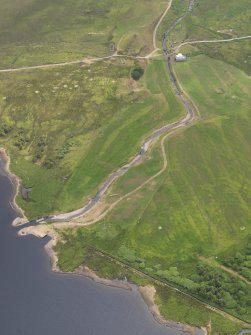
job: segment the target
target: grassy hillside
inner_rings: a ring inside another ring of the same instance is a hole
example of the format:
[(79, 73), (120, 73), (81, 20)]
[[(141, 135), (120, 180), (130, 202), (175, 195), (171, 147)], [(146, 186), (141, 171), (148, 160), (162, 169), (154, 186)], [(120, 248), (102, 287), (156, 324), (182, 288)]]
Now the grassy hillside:
[(128, 39), (128, 43), (123, 43), (122, 51), (129, 49), (131, 53), (146, 53), (152, 50), (152, 32), (156, 21), (165, 8), (166, 3), (159, 0), (154, 2), (147, 0), (137, 1), (137, 6), (133, 0), (120, 1), (104, 0), (100, 1), (90, 0), (22, 0), (18, 1), (10, 0), (2, 0), (1, 4), (0, 21), (0, 67), (17, 67), (23, 65), (41, 64), (51, 62), (60, 62), (68, 60), (79, 59), (84, 56), (100, 56), (114, 53), (121, 39)]
[(194, 10), (192, 13), (192, 21), (191, 36), (198, 37), (198, 32), (195, 27), (200, 28), (207, 30), (227, 32), (225, 33), (230, 34), (235, 34), (240, 36), (243, 35), (248, 34), (249, 22), (250, 15), (251, 11), (249, 0), (242, 0), (237, 2), (233, 0), (223, 0), (219, 1), (215, 0), (211, 0), (210, 2), (206, 0), (196, 0), (195, 3)]
[[(182, 88), (198, 108), (200, 119), (188, 129), (182, 129), (164, 142), (169, 166), (164, 172), (137, 192), (127, 197), (100, 222), (92, 226), (62, 232), (63, 242), (58, 244), (59, 265), (63, 271), (72, 271), (83, 262), (103, 276), (126, 278), (140, 284), (149, 284), (154, 278), (157, 289), (156, 299), (165, 318), (201, 326), (211, 324), (213, 334), (236, 334), (244, 324), (222, 313), (216, 313), (206, 307), (205, 302), (240, 319), (251, 322), (251, 268), (250, 264), (251, 248), (250, 202), (251, 198), (251, 122), (250, 41), (242, 41), (229, 44), (199, 44), (182, 49), (189, 57), (187, 62), (174, 64)], [(158, 127), (181, 117), (185, 110), (174, 93), (163, 60), (137, 61), (120, 58), (115, 61), (104, 61), (82, 66), (68, 66), (59, 68), (0, 74), (0, 146), (6, 147), (11, 157), (11, 170), (23, 179), (23, 186), (32, 188), (28, 201), (18, 198), (19, 204), (31, 218), (43, 215), (72, 210), (84, 205), (110, 173), (127, 162), (136, 154), (144, 138)], [(91, 0), (50, 1), (22, 0), (18, 2), (3, 0), (0, 14), (0, 68), (80, 59), (84, 56), (112, 54), (116, 50), (130, 54), (146, 54), (152, 50), (152, 32), (157, 19), (168, 3), (161, 1), (140, 0), (136, 3), (131, 0), (121, 1), (103, 0), (98, 2)], [(169, 43), (172, 48), (187, 40), (216, 39), (250, 35), (250, 8), (248, 0), (211, 0), (196, 0), (193, 11), (173, 31)], [(136, 188), (162, 168), (163, 158), (159, 141), (148, 152), (144, 163), (132, 169), (112, 186), (105, 201), (110, 204), (119, 197)], [(159, 38), (175, 19), (186, 13), (189, 0), (173, 0), (173, 4), (158, 33)], [(136, 83), (131, 77), (131, 71), (139, 65), (145, 69), (145, 75)]]
[[(158, 127), (181, 115), (182, 107), (171, 91), (169, 81), (163, 64), (153, 62), (147, 67), (145, 76), (137, 83), (130, 78), (130, 72), (135, 65), (133, 61), (123, 62), (116, 62), (99, 63), (86, 67), (81, 67), (74, 66), (53, 70), (5, 74), (1, 74), (1, 88), (0, 107), (2, 124), (1, 125), (0, 145), (8, 148), (12, 157), (12, 170), (23, 179), (24, 186), (33, 188), (28, 201), (19, 199), (19, 203), (30, 218), (54, 212), (75, 209), (82, 206), (97, 190), (101, 182), (114, 170), (125, 163), (137, 152), (144, 137)], [(152, 88), (152, 76), (154, 72), (164, 74), (160, 85), (155, 92)]]
[[(236, 1), (232, 0), (220, 0), (222, 1), (213, 0), (209, 1), (205, 0), (195, 0), (193, 9), (185, 19), (176, 29), (176, 34), (179, 30), (181, 37), (185, 39), (197, 40), (205, 38), (224, 36), (227, 37), (249, 35), (250, 33), (250, 27), (249, 20), (251, 12), (249, 1), (247, 0)], [(170, 22), (170, 17), (173, 20), (185, 13), (184, 6), (186, 2), (185, 8), (187, 9), (187, 2), (180, 0), (174, 0), (171, 15), (167, 16), (166, 20)], [(167, 27), (170, 24), (162, 24)]]
[[(192, 11), (188, 13), (183, 21), (173, 30), (169, 39), (169, 47), (174, 48), (182, 42), (187, 41), (223, 39), (251, 35), (250, 19), (251, 13), (251, 9), (248, 0), (237, 1), (233, 0), (223, 0), (219, 1), (215, 0), (210, 1), (204, 0), (196, 0)], [(251, 68), (251, 61), (250, 57), (251, 47), (250, 41), (242, 41), (238, 42), (217, 44), (198, 44), (189, 49), (183, 48), (181, 51), (189, 55), (204, 54), (216, 59), (223, 60), (232, 64), (250, 74)], [(174, 0), (171, 11), (164, 21), (159, 34), (159, 41), (165, 29), (177, 18), (185, 14), (188, 6), (184, 1), (178, 0)]]
[[(250, 214), (251, 185), (250, 152), (251, 148), (250, 125), (250, 93), (251, 85), (249, 77), (231, 65), (202, 56), (198, 56), (185, 63), (177, 64), (175, 68), (183, 86), (200, 110), (202, 120), (196, 125), (175, 137), (165, 144), (169, 159), (169, 169), (155, 181), (130, 197), (116, 208), (104, 221), (88, 229), (80, 229), (78, 234), (68, 232), (69, 243), (64, 244), (63, 250), (60, 254), (62, 268), (66, 270), (71, 263), (67, 253), (75, 246), (79, 250), (89, 244), (94, 245), (122, 259), (133, 267), (144, 271), (163, 281), (168, 281), (239, 317), (250, 321), (251, 311), (249, 305), (250, 285), (238, 277), (222, 270), (220, 260), (222, 256), (231, 255), (233, 250), (238, 250), (240, 246), (248, 245), (250, 236)], [(123, 192), (130, 189), (148, 175), (157, 171), (160, 165), (160, 153), (157, 147), (151, 154), (153, 161), (136, 168), (115, 185), (111, 192)], [(217, 287), (214, 281), (217, 276), (221, 284)], [(78, 258), (79, 265), (83, 260), (83, 255)], [(238, 296), (241, 290), (246, 297)]]

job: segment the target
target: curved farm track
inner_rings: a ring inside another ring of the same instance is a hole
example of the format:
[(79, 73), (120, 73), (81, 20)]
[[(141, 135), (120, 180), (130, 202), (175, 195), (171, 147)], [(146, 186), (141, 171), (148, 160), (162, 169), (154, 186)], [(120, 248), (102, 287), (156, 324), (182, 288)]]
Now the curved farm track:
[[(162, 42), (162, 47), (164, 59), (168, 73), (172, 83), (175, 94), (181, 101), (186, 111), (186, 115), (180, 120), (166, 125), (161, 128), (154, 131), (150, 136), (146, 138), (142, 145), (138, 154), (128, 163), (111, 174), (100, 187), (99, 191), (96, 194), (86, 205), (81, 208), (71, 212), (56, 215), (46, 216), (32, 222), (33, 226), (42, 222), (53, 222), (55, 226), (61, 227), (92, 224), (102, 219), (123, 200), (137, 192), (159, 176), (167, 169), (167, 159), (164, 146), (165, 140), (180, 129), (187, 127), (192, 124), (196, 117), (196, 109), (191, 103), (184, 92), (180, 87), (178, 80), (172, 66), (172, 56), (167, 47), (167, 41), (170, 33), (186, 16), (192, 9), (193, 0), (191, 0), (187, 14), (176, 19), (165, 33)], [(84, 220), (81, 222), (71, 221), (78, 218), (82, 219), (91, 212), (95, 212), (95, 208), (99, 206), (101, 201), (106, 194), (111, 185), (119, 178), (127, 173), (129, 169), (141, 163), (151, 144), (164, 135), (160, 143), (163, 160), (163, 166), (161, 170), (130, 192), (122, 196), (113, 203), (101, 213), (97, 210), (97, 215), (90, 220)], [(145, 59), (149, 59), (151, 55), (158, 51), (156, 39), (157, 32), (159, 27), (172, 5), (172, 0), (170, 0), (169, 4), (157, 23), (153, 33), (153, 50), (149, 55), (136, 57), (114, 54), (114, 55), (101, 58), (92, 58), (88, 59), (89, 63), (110, 59), (117, 57), (123, 57)], [(220, 40), (188, 41), (181, 44), (176, 48), (176, 53), (183, 46), (188, 44), (205, 43), (220, 43), (251, 38), (251, 35), (242, 37)], [(11, 72), (29, 69), (45, 68), (49, 67), (66, 65), (79, 63), (82, 61), (75, 61), (71, 62), (61, 63), (56, 64), (42, 65), (24, 68), (0, 70), (0, 72)], [(67, 225), (63, 224), (64, 221)]]
[[(109, 176), (101, 186), (99, 190), (93, 198), (83, 207), (74, 211), (57, 215), (48, 216), (38, 219), (35, 223), (41, 223), (41, 221), (50, 222), (68, 222), (80, 217), (82, 218), (96, 208), (111, 185), (120, 177), (126, 174), (128, 170), (137, 165), (142, 161), (151, 144), (157, 140), (163, 135), (165, 135), (161, 141), (161, 147), (164, 164), (161, 170), (138, 187), (129, 193), (118, 199), (107, 209), (103, 213), (92, 220), (89, 224), (96, 222), (101, 219), (116, 206), (116, 205), (127, 197), (138, 191), (160, 175), (167, 169), (167, 160), (164, 145), (166, 138), (175, 131), (188, 126), (195, 120), (196, 114), (195, 109), (181, 90), (180, 90), (177, 78), (172, 68), (172, 63), (169, 51), (166, 46), (168, 36), (172, 29), (179, 23), (181, 19), (178, 19), (166, 33), (163, 39), (162, 45), (165, 63), (176, 95), (184, 105), (187, 114), (182, 119), (172, 123), (170, 123), (153, 132), (150, 136), (146, 138), (140, 149), (139, 153), (131, 161), (114, 172)], [(157, 27), (159, 26), (171, 6), (170, 4), (158, 23)], [(154, 38), (156, 38), (156, 28), (154, 31)], [(74, 221), (70, 224), (76, 224)]]
[[(150, 136), (146, 138), (140, 149), (140, 153), (128, 163), (110, 175), (102, 185), (96, 195), (83, 207), (75, 211), (68, 213), (43, 217), (37, 220), (30, 222), (30, 226), (48, 222), (52, 223), (49, 227), (58, 229), (61, 228), (83, 226), (92, 224), (102, 219), (122, 201), (140, 190), (163, 173), (167, 169), (168, 163), (165, 148), (165, 141), (171, 136), (179, 131), (188, 127), (195, 121), (198, 113), (196, 109), (189, 100), (184, 92), (180, 88), (178, 80), (174, 71), (173, 72), (171, 54), (167, 47), (168, 36), (172, 30), (186, 15), (175, 20), (164, 36), (162, 43), (163, 54), (165, 63), (176, 95), (182, 102), (186, 111), (186, 115), (181, 120), (168, 124), (161, 128), (153, 132)], [(77, 222), (71, 220), (85, 216), (92, 210), (99, 205), (101, 200), (113, 182), (125, 174), (128, 170), (142, 161), (151, 144), (161, 138), (160, 144), (163, 161), (163, 165), (160, 171), (145, 181), (139, 186), (133, 190), (119, 198), (100, 214), (91, 220), (84, 222)], [(114, 54), (114, 55), (102, 58), (97, 58), (89, 59), (90, 62), (100, 61), (117, 57), (123, 57), (143, 59), (148, 59), (158, 50), (156, 40), (157, 31), (160, 25), (171, 6), (173, 0), (170, 1), (167, 8), (160, 18), (154, 30), (153, 37), (153, 46), (154, 50), (148, 55), (143, 57), (134, 57)], [(244, 321), (222, 310), (204, 302), (198, 299), (191, 294), (182, 291), (174, 287), (170, 286), (173, 289), (201, 303), (207, 308), (233, 321)], [(0, 72), (11, 72), (23, 70), (61, 66), (72, 64), (77, 64), (84, 61), (77, 61), (62, 63), (12, 69), (0, 70)], [(246, 36), (242, 37), (223, 40), (203, 41), (196, 41), (186, 42), (179, 45), (176, 50), (177, 51), (183, 46), (187, 44), (204, 43), (218, 43), (251, 38), (251, 36)], [(194, 1), (190, 0), (188, 12), (192, 10), (192, 5)], [(132, 268), (136, 273), (145, 275), (144, 273)], [(24, 235), (26, 230), (30, 227), (23, 229)], [(245, 322), (246, 327), (251, 324)]]

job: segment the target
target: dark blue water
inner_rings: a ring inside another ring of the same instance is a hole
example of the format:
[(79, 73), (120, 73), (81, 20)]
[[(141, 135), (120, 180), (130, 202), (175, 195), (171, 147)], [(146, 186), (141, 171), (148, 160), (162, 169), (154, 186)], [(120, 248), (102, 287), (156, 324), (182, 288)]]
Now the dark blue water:
[(45, 241), (30, 236), (24, 237), (17, 237), (17, 228), (13, 228), (10, 223), (17, 216), (10, 203), (13, 193), (13, 187), (8, 179), (0, 174), (0, 335), (46, 335), (173, 335), (177, 335), (181, 333), (160, 325), (153, 318), (139, 294), (135, 292), (130, 292), (97, 284), (86, 278), (77, 276), (56, 274), (51, 272), (48, 258), (43, 248)]

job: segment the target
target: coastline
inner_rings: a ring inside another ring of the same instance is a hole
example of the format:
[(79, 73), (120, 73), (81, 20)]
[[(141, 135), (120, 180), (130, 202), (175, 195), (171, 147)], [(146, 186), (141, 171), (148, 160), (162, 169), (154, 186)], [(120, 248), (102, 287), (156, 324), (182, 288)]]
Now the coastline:
[[(59, 269), (58, 264), (58, 258), (54, 248), (59, 240), (59, 235), (53, 227), (44, 223), (39, 224), (41, 225), (24, 227), (18, 231), (18, 235), (21, 236), (33, 235), (39, 238), (50, 237), (50, 239), (44, 248), (49, 258), (51, 266), (51, 270), (56, 273), (64, 275), (74, 275), (83, 276), (92, 280), (96, 283), (115, 288), (130, 290), (131, 291), (136, 288), (140, 294), (154, 318), (158, 323), (165, 326), (179, 331), (183, 333), (195, 334), (196, 330), (200, 329), (205, 335), (209, 335), (206, 327), (197, 327), (188, 325), (173, 321), (166, 320), (161, 314), (158, 306), (155, 302), (155, 297), (156, 291), (155, 287), (150, 285), (144, 286), (138, 286), (125, 281), (112, 279), (114, 280), (99, 277), (96, 273), (87, 267), (82, 265), (72, 272), (64, 272)], [(16, 200), (21, 184), (21, 180), (10, 171), (10, 158), (5, 149), (0, 147), (0, 163), (3, 163), (2, 169), (7, 178), (9, 179), (14, 187), (14, 194), (11, 200), (11, 204), (18, 216), (12, 221), (12, 226), (18, 227), (28, 222), (28, 220), (23, 210), (17, 205)]]
[(21, 225), (27, 222), (28, 220), (23, 210), (17, 205), (16, 200), (21, 184), (21, 180), (16, 175), (11, 172), (10, 167), (10, 158), (7, 153), (6, 149), (2, 147), (0, 147), (0, 159), (3, 163), (2, 168), (0, 163), (0, 166), (7, 177), (11, 182), (14, 187), (13, 192), (14, 192), (13, 197), (11, 200), (11, 204), (18, 216), (13, 220), (12, 225), (15, 226)]
[(188, 333), (192, 335), (196, 335), (196, 330), (200, 329), (204, 334), (204, 335), (208, 335), (211, 333), (207, 331), (207, 327), (202, 327), (198, 328), (198, 327), (185, 324), (179, 322), (171, 321), (166, 320), (161, 314), (159, 307), (156, 303), (155, 300), (156, 295), (156, 291), (155, 287), (151, 285), (146, 285), (148, 286), (142, 286), (138, 287), (138, 290), (146, 304), (147, 304), (149, 310), (157, 322), (168, 327), (179, 331), (184, 333)]
[(75, 275), (82, 276), (88, 278), (98, 284), (120, 289), (123, 289), (131, 291), (136, 289), (140, 294), (142, 298), (146, 304), (150, 312), (154, 318), (158, 323), (167, 327), (182, 332), (180, 333), (195, 335), (197, 330), (201, 330), (204, 335), (210, 335), (210, 330), (209, 333), (207, 327), (198, 327), (185, 324), (178, 322), (166, 320), (161, 314), (160, 311), (159, 306), (156, 304), (155, 299), (156, 290), (154, 286), (150, 285), (144, 286), (139, 286), (122, 280), (110, 279), (99, 277), (96, 273), (86, 266), (81, 265), (78, 268), (71, 272), (65, 272), (61, 271), (57, 264), (58, 262), (58, 258), (56, 253), (54, 249), (53, 249), (59, 240), (59, 236), (56, 230), (46, 224), (40, 224), (42, 225), (26, 227), (18, 231), (18, 235), (21, 236), (33, 235), (39, 238), (50, 237), (49, 241), (44, 248), (50, 260), (51, 267), (52, 271), (58, 274), (65, 275)]
[(71, 272), (62, 272), (58, 266), (58, 258), (54, 248), (59, 240), (59, 236), (55, 229), (51, 227), (46, 224), (42, 224), (38, 226), (33, 226), (22, 228), (24, 229), (19, 230), (18, 235), (21, 236), (33, 235), (39, 238), (50, 237), (50, 239), (44, 248), (50, 260), (51, 268), (53, 272), (64, 275), (70, 275), (70, 274), (74, 275), (83, 276), (88, 278), (99, 284), (122, 289), (132, 290), (131, 284), (125, 281), (119, 280), (112, 280), (104, 278), (99, 277), (96, 273), (87, 267), (82, 265), (78, 267), (78, 268)]

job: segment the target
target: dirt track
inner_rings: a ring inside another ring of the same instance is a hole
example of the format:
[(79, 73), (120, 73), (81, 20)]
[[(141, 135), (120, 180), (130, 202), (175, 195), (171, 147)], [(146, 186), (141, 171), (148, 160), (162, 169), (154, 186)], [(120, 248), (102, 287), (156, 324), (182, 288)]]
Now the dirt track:
[[(77, 218), (82, 217), (87, 214), (96, 207), (113, 182), (126, 173), (130, 169), (140, 163), (143, 159), (151, 144), (157, 140), (163, 135), (166, 134), (161, 142), (161, 146), (164, 164), (162, 169), (156, 174), (150, 178), (137, 188), (119, 199), (115, 202), (103, 213), (92, 221), (92, 223), (101, 219), (118, 204), (122, 200), (136, 192), (142, 188), (165, 171), (167, 167), (167, 160), (164, 145), (165, 140), (172, 132), (188, 125), (192, 123), (195, 117), (195, 111), (191, 104), (183, 94), (179, 88), (178, 82), (173, 71), (168, 51), (166, 47), (167, 38), (171, 29), (169, 29), (163, 40), (163, 48), (164, 56), (167, 68), (169, 74), (176, 94), (182, 102), (187, 112), (185, 116), (181, 120), (168, 124), (153, 132), (150, 136), (146, 138), (142, 145), (138, 154), (128, 163), (120, 168), (109, 176), (101, 186), (99, 190), (93, 198), (83, 207), (74, 211), (44, 218), (45, 221), (54, 222), (70, 221)], [(162, 15), (159, 22), (163, 20), (164, 16)], [(165, 14), (169, 11), (166, 9)]]
[(236, 41), (240, 40), (251, 39), (251, 35), (246, 36), (240, 37), (226, 39), (212, 40), (206, 40), (192, 41), (188, 41), (180, 44), (175, 50), (176, 53), (179, 52), (180, 48), (186, 45), (196, 44), (203, 43), (222, 43)]
[[(167, 42), (168, 36), (171, 31), (185, 16), (177, 19), (165, 34), (162, 43), (163, 52), (166, 65), (175, 93), (182, 102), (186, 110), (186, 116), (180, 120), (165, 126), (155, 131), (148, 137), (146, 139), (141, 147), (139, 154), (131, 161), (127, 164), (119, 169), (108, 177), (94, 198), (84, 207), (75, 211), (68, 213), (46, 217), (39, 219), (48, 222), (56, 222), (51, 225), (52, 228), (63, 228), (72, 226), (92, 224), (100, 220), (120, 202), (141, 189), (164, 172), (167, 168), (167, 158), (165, 148), (165, 140), (180, 129), (187, 127), (192, 124), (196, 117), (196, 111), (186, 96), (181, 90), (175, 73), (172, 68), (172, 63), (169, 50), (167, 48)], [(150, 145), (164, 134), (160, 142), (163, 161), (163, 165), (162, 169), (139, 186), (130, 192), (118, 199), (107, 209), (93, 220), (85, 223), (67, 222), (69, 221), (86, 214), (98, 204), (105, 193), (113, 182), (118, 178), (126, 173), (129, 169), (137, 164), (142, 160)], [(233, 321), (241, 320), (219, 309), (199, 300), (193, 296), (167, 284), (163, 284), (203, 304), (207, 308)], [(156, 35), (158, 28), (171, 6), (172, 0), (170, 0), (170, 4), (160, 19), (154, 31), (153, 41), (154, 49), (151, 55), (157, 50), (156, 45)], [(231, 40), (251, 38), (251, 36), (244, 37), (226, 40), (187, 42), (180, 45), (179, 48), (183, 45), (191, 43), (211, 43), (226, 42)], [(190, 0), (189, 11), (192, 9), (193, 0)], [(70, 64), (79, 63), (79, 61), (75, 62), (63, 63), (66, 64)], [(140, 274), (143, 274), (139, 270), (132, 269)], [(117, 57), (117, 55), (113, 55), (105, 58)], [(245, 324), (249, 327), (249, 322)], [(149, 58), (149, 54), (148, 56), (142, 58)], [(59, 221), (64, 221), (64, 223), (58, 222)]]
[[(138, 154), (128, 163), (111, 174), (100, 187), (99, 191), (96, 194), (85, 206), (72, 212), (49, 216), (41, 218), (34, 224), (38, 224), (42, 220), (46, 222), (60, 222), (60, 227), (66, 226), (61, 223), (66, 222), (68, 227), (71, 225), (79, 225), (82, 223), (70, 222), (73, 220), (81, 217), (82, 218), (91, 212), (93, 212), (100, 203), (107, 191), (114, 181), (128, 172), (128, 170), (140, 163), (143, 159), (151, 144), (165, 134), (161, 141), (161, 147), (163, 159), (163, 167), (161, 170), (138, 187), (132, 191), (118, 199), (105, 210), (90, 221), (81, 224), (91, 224), (100, 220), (120, 202), (138, 191), (160, 175), (167, 169), (167, 163), (166, 154), (164, 148), (164, 143), (167, 138), (176, 131), (182, 128), (189, 126), (195, 119), (196, 113), (194, 108), (181, 90), (177, 79), (172, 67), (172, 63), (170, 53), (167, 47), (167, 42), (170, 32), (184, 19), (185, 15), (173, 21), (174, 22), (165, 34), (162, 43), (162, 47), (165, 61), (170, 78), (172, 82), (175, 93), (182, 102), (186, 110), (186, 116), (179, 120), (170, 124), (168, 124), (159, 129), (154, 131), (150, 136), (146, 138), (142, 145)], [(164, 18), (171, 6), (172, 0), (171, 1), (155, 27), (153, 35), (154, 47), (156, 46), (156, 34), (159, 27)], [(223, 40), (214, 40), (209, 43), (214, 43), (223, 42), (250, 38), (251, 36), (247, 36), (245, 37), (235, 38)], [(115, 57), (125, 57), (121, 55), (114, 55), (106, 57), (89, 59), (92, 61), (98, 61)], [(184, 45), (194, 43), (208, 43), (209, 41), (193, 41), (182, 43), (178, 48), (178, 49)], [(146, 58), (150, 55), (143, 57), (138, 58)], [(154, 49), (152, 53), (158, 49)], [(70, 62), (70, 64), (74, 64), (74, 62)]]

